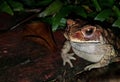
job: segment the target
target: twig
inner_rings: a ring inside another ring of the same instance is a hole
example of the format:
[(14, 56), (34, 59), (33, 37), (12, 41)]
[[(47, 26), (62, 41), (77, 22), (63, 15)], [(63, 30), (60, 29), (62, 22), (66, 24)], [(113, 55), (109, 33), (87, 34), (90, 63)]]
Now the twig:
[(22, 21), (21, 21), (15, 25), (10, 28), (10, 30), (12, 30), (16, 28), (17, 27), (22, 24), (35, 17), (39, 14), (37, 13), (27, 18)]
[[(24, 12), (31, 13), (37, 13), (41, 11), (41, 9), (24, 9)], [(20, 12), (20, 10), (19, 10), (15, 10), (13, 11)]]

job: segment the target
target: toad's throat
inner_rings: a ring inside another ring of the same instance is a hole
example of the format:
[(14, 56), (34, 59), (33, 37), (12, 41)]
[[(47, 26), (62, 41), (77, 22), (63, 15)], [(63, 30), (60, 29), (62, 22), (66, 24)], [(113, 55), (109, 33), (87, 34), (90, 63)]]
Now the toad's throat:
[(100, 49), (97, 49), (97, 47), (101, 44), (94, 44), (96, 43), (92, 44), (87, 43), (89, 44), (80, 44), (75, 42), (71, 42), (72, 44), (72, 48), (76, 55), (88, 61), (93, 62), (99, 62), (103, 56), (104, 54), (103, 55), (104, 51)]

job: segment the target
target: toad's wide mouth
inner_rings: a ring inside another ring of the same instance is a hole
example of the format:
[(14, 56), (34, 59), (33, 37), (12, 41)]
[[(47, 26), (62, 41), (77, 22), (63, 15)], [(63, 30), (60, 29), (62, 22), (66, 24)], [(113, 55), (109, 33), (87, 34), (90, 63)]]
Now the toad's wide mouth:
[(71, 39), (70, 41), (74, 42), (85, 43), (100, 43), (100, 41), (98, 40), (90, 40), (86, 41), (82, 40), (82, 41), (78, 39)]

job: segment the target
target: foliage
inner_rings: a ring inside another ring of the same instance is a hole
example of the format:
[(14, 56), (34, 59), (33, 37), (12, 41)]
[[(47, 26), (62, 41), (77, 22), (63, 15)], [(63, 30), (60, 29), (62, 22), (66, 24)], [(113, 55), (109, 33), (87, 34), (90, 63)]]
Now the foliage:
[(47, 22), (52, 25), (52, 27), (53, 31), (54, 31), (60, 28), (63, 28), (65, 25), (67, 17), (69, 18), (69, 15), (73, 13), (75, 13), (74, 14), (86, 19), (89, 18), (103, 22), (106, 21), (113, 24), (111, 25), (114, 27), (119, 27), (120, 29), (120, 11), (119, 7), (120, 1), (110, 0), (19, 0), (1, 0), (0, 7), (0, 11), (3, 12), (9, 13), (10, 15), (14, 15), (14, 12), (26, 12), (26, 9), (41, 9), (43, 10), (39, 12), (38, 17), (39, 18), (46, 22)]

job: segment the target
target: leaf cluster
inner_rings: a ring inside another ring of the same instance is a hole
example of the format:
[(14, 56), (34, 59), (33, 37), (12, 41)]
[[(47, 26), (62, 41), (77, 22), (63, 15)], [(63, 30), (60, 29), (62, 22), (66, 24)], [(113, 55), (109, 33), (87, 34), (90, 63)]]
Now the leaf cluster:
[(52, 30), (54, 31), (60, 28), (61, 28), (65, 27), (67, 16), (69, 19), (70, 14), (76, 15), (86, 19), (89, 18), (91, 18), (95, 20), (103, 22), (106, 21), (112, 24), (113, 27), (120, 27), (120, 11), (119, 7), (120, 5), (120, 1), (118, 0), (19, 0), (1, 0), (0, 3), (0, 11), (3, 12), (9, 13), (10, 15), (14, 15), (14, 12), (26, 12), (27, 9), (31, 10), (34, 9), (42, 9), (41, 13), (40, 11), (37, 17), (46, 22), (47, 22), (52, 25)]

